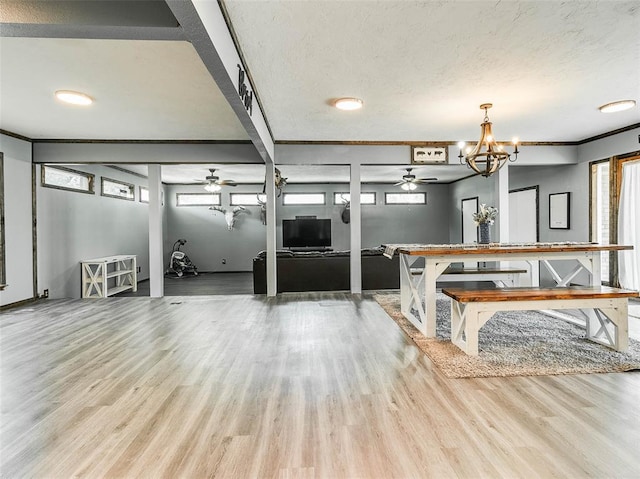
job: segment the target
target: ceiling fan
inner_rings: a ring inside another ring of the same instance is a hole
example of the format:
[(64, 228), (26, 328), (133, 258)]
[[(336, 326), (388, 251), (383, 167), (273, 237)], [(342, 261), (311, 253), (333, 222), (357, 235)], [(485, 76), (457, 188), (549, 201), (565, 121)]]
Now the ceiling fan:
[(232, 180), (220, 180), (219, 176), (215, 175), (216, 169), (210, 167), (210, 175), (206, 176), (203, 183), (205, 184), (204, 189), (209, 192), (216, 192), (220, 191), (222, 186), (229, 186), (233, 187), (238, 186), (236, 182)]
[(435, 178), (418, 178), (413, 174), (411, 172), (413, 168), (406, 168), (407, 174), (403, 175), (402, 180), (394, 184), (394, 186), (400, 186), (404, 190), (408, 191), (412, 191), (416, 189), (418, 184), (423, 184), (438, 180)]

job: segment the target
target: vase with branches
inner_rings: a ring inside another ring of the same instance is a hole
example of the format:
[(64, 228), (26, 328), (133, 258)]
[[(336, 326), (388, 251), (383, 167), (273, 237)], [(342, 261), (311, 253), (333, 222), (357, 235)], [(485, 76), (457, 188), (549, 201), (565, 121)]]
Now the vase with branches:
[(498, 209), (492, 206), (488, 206), (485, 204), (480, 204), (480, 210), (472, 215), (474, 222), (479, 228), (479, 243), (487, 244), (491, 242), (489, 226), (494, 224), (498, 214)]

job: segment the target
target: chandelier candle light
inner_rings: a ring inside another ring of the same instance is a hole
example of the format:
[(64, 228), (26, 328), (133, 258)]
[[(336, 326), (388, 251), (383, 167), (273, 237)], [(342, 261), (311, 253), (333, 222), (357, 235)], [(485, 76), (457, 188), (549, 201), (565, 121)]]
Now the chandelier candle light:
[(488, 177), (494, 173), (508, 161), (515, 161), (519, 152), (518, 147), (518, 140), (516, 137), (511, 141), (515, 148), (513, 153), (514, 158), (504, 150), (504, 146), (498, 143), (492, 133), (492, 124), (489, 120), (488, 115), (488, 109), (492, 107), (491, 103), (480, 104), (480, 108), (485, 110), (485, 116), (481, 128), (481, 135), (480, 139), (474, 148), (467, 147), (465, 156), (461, 151), (465, 146), (464, 142), (457, 143), (460, 149), (459, 157), (461, 165), (465, 159), (467, 165), (477, 173), (483, 176)]
[(479, 228), (479, 243), (483, 244), (487, 244), (491, 242), (489, 225), (493, 225), (498, 214), (498, 209), (494, 207), (481, 204), (480, 207), (480, 211), (472, 214), (474, 222)]

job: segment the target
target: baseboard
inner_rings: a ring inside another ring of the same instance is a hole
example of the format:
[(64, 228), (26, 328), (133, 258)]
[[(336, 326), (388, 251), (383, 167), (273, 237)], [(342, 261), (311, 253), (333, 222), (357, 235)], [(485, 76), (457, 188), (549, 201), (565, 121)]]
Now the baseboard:
[(12, 303), (0, 306), (0, 311), (3, 311), (17, 307), (23, 306), (37, 301), (38, 300), (44, 298), (33, 297), (35, 298), (30, 298)]

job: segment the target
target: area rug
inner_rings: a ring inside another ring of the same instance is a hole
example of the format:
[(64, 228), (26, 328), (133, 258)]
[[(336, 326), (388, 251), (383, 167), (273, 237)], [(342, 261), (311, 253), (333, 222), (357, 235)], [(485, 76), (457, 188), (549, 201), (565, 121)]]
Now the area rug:
[(450, 342), (450, 299), (438, 291), (437, 296), (437, 317), (436, 338), (427, 338), (414, 327), (400, 312), (400, 298), (398, 293), (377, 293), (372, 296), (385, 311), (433, 362), (446, 377), (453, 378), (523, 376), (618, 372), (640, 370), (640, 342), (629, 338), (629, 349), (625, 352), (619, 352), (587, 340), (583, 328), (565, 321), (534, 311), (499, 312), (479, 330), (479, 355), (475, 357), (467, 355)]

